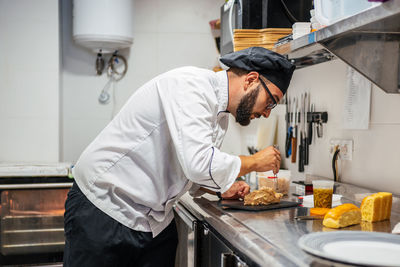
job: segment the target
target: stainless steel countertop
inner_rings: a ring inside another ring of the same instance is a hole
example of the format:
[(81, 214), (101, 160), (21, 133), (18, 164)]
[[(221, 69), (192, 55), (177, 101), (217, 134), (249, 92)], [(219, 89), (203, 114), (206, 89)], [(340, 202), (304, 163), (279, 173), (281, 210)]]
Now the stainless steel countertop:
[[(196, 198), (191, 197), (189, 194), (185, 194), (179, 201), (195, 216), (208, 224), (223, 236), (236, 249), (247, 256), (261, 266), (352, 266), (344, 264), (324, 260), (306, 253), (298, 247), (297, 242), (302, 235), (313, 232), (328, 231), (341, 231), (324, 227), (321, 220), (295, 220), (296, 216), (309, 214), (309, 209), (303, 207), (255, 212), (244, 211), (224, 210), (217, 205), (218, 200), (217, 197), (209, 194)], [(394, 195), (391, 220), (373, 223), (365, 223), (358, 225), (347, 227), (343, 230), (356, 230), (386, 232), (390, 232), (396, 223), (400, 222), (400, 199)], [(336, 193), (343, 196), (341, 200), (342, 203), (354, 203), (359, 206), (364, 197), (375, 192), (370, 190), (346, 184), (336, 183)], [(295, 201), (298, 197), (290, 196), (285, 199)]]

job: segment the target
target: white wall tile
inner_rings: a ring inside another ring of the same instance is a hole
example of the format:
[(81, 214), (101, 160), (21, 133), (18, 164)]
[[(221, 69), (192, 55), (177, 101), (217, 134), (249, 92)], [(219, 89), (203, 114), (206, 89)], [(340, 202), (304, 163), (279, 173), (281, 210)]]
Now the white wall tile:
[[(128, 61), (128, 70), (129, 72), (124, 79), (121, 80), (121, 84), (129, 80), (129, 87), (132, 86), (131, 82), (134, 82), (133, 86), (142, 85), (145, 82), (137, 82), (135, 77), (148, 77), (148, 80), (159, 74), (157, 71), (157, 62), (159, 57), (158, 42), (158, 34), (154, 33), (136, 33), (134, 43), (130, 50)], [(128, 90), (132, 90), (131, 88)]]
[(3, 18), (8, 21), (24, 21), (28, 24), (35, 24), (40, 21), (44, 21), (53, 24), (57, 24), (56, 22), (58, 19), (58, 1), (50, 0), (35, 0), (37, 1), (25, 0), (12, 1), (6, 0), (0, 0), (0, 19)]
[(208, 23), (210, 21), (220, 17), (220, 8), (224, 2), (223, 0), (213, 1), (180, 0), (168, 1), (158, 0), (160, 10), (158, 20), (158, 32), (165, 33), (210, 33), (210, 27)]
[[(29, 20), (29, 14), (27, 18), (17, 20), (13, 17), (18, 13), (28, 14), (31, 12), (25, 12), (25, 8), (15, 10), (11, 8), (12, 9), (0, 24), (2, 35), (4, 37), (3, 52), (2, 59), (7, 61), (10, 68), (22, 68), (29, 71), (31, 69), (39, 69), (53, 68), (59, 61), (58, 56), (52, 56), (54, 55), (58, 55), (59, 50), (58, 41), (58, 17), (56, 17), (52, 20), (48, 18), (42, 19), (46, 17), (44, 14), (40, 20)], [(5, 5), (6, 9), (14, 6), (12, 5)], [(57, 6), (51, 5), (56, 9), (52, 13), (59, 9)], [(9, 1), (9, 3), (19, 2), (17, 1)], [(36, 5), (40, 6), (43, 4), (39, 3)], [(54, 18), (53, 14), (49, 17)]]
[(211, 69), (217, 65), (217, 60), (218, 56), (216, 46), (214, 40), (210, 34), (200, 34), (178, 33), (164, 34), (160, 32), (158, 42), (158, 51), (159, 57), (158, 61), (159, 73), (178, 67), (190, 65)]
[(0, 137), (0, 161), (5, 162), (57, 162), (59, 157), (58, 140), (59, 133), (58, 128), (58, 120), (54, 119), (23, 119), (14, 118), (10, 119), (0, 119), (1, 128)]
[[(10, 76), (13, 82), (10, 82), (9, 90), (15, 90), (12, 116), (18, 117), (51, 119), (58, 119), (59, 115), (58, 113), (59, 103), (59, 84), (58, 71), (36, 70), (32, 70), (28, 72), (23, 72), (11, 73)], [(21, 73), (23, 73), (23, 79), (21, 79)]]
[(1, 76), (4, 76), (3, 77), (0, 81), (0, 118), (8, 118), (14, 115), (13, 110), (14, 112), (14, 108), (13, 108), (15, 101), (16, 96), (15, 95), (15, 90), (13, 90), (12, 91), (10, 83), (14, 81), (10, 81), (10, 77), (9, 72), (8, 73), (6, 66), (4, 69), (0, 70)]
[(63, 78), (63, 117), (66, 119), (80, 119), (84, 118), (101, 119), (109, 118), (109, 114), (111, 114), (111, 105), (103, 105), (98, 102), (98, 98), (102, 90), (107, 83), (108, 80), (106, 76), (97, 77), (93, 75), (88, 77), (75, 75), (70, 73), (64, 73)]
[(165, 12), (159, 8), (159, 0), (134, 0), (134, 14), (133, 18), (134, 26), (134, 31), (135, 33), (134, 38), (136, 38), (136, 33), (154, 33), (158, 31), (158, 20), (159, 14)]
[(1, 60), (0, 69), (0, 117), (2, 128), (0, 132), (0, 161), (56, 162), (59, 158), (59, 56), (58, 1), (47, 0), (33, 1), (6, 1), (0, 0), (0, 24), (1, 42), (0, 56)]
[(400, 94), (388, 94), (379, 88), (375, 86), (373, 86), (372, 94), (371, 97), (373, 100), (371, 104), (371, 116), (370, 121), (372, 124), (377, 123), (384, 123), (393, 124), (395, 123), (400, 124), (399, 108), (400, 104)]
[(50, 25), (46, 22), (40, 22), (35, 24), (27, 22), (19, 22), (9, 26), (5, 32), (7, 36), (7, 41), (5, 47), (9, 61), (9, 64), (13, 64), (19, 67), (34, 68), (48, 68), (54, 66), (54, 62), (58, 62), (58, 58), (51, 56), (58, 53), (58, 28), (53, 24)]
[(70, 120), (68, 119), (64, 121), (63, 155), (63, 161), (72, 162), (76, 162), (80, 155), (83, 151), (94, 139), (109, 122), (109, 120), (86, 119), (76, 120)]

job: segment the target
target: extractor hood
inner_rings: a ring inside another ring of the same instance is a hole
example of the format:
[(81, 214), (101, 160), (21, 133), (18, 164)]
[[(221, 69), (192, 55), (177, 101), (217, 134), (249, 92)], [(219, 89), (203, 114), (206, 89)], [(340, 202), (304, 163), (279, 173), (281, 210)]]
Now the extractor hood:
[(382, 4), (328, 26), (317, 31), (301, 37), (277, 48), (276, 51), (287, 56), (300, 68), (334, 59), (339, 58), (355, 69), (387, 93), (400, 93), (400, 1), (396, 0), (392, 0)]

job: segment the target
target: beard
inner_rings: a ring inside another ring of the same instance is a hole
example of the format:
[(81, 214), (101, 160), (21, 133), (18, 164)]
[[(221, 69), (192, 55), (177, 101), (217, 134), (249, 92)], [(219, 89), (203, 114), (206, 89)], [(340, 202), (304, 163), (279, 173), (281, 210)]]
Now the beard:
[(236, 122), (243, 126), (246, 126), (250, 124), (251, 119), (250, 119), (252, 112), (254, 106), (258, 96), (259, 95), (260, 87), (258, 87), (251, 92), (243, 96), (237, 108), (236, 113)]

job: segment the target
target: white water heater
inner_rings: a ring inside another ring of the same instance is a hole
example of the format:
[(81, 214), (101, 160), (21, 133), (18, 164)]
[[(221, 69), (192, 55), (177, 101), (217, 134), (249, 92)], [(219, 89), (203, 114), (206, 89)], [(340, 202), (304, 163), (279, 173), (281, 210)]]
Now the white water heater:
[(73, 0), (73, 38), (76, 43), (90, 49), (96, 53), (112, 53), (116, 50), (130, 47), (133, 42), (133, 0)]

